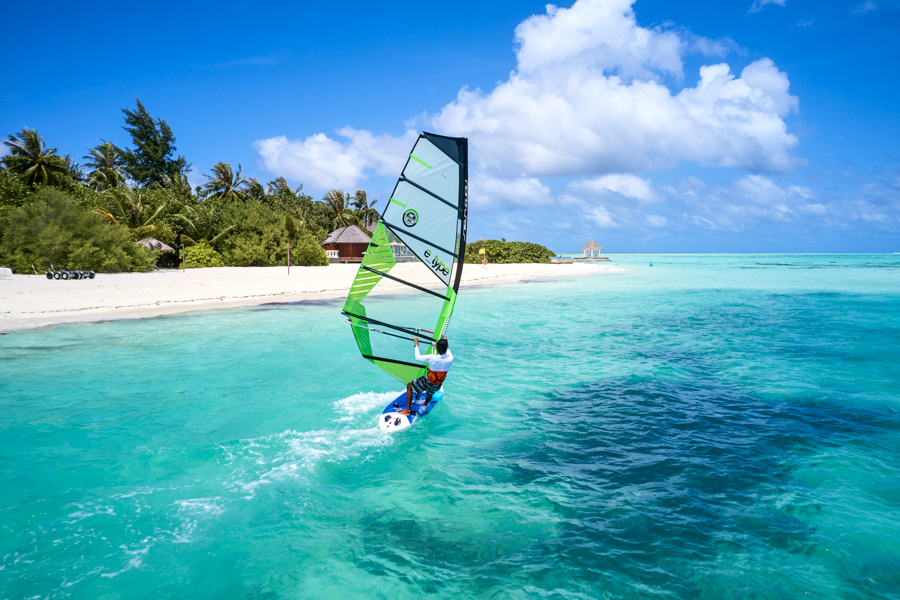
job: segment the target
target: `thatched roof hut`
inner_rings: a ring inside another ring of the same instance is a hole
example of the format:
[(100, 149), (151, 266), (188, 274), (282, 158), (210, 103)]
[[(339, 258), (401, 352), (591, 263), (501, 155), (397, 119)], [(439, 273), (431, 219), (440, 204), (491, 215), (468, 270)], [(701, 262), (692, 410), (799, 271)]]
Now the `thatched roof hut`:
[(361, 243), (368, 244), (371, 238), (358, 227), (354, 225), (339, 228), (329, 234), (322, 245), (331, 244), (350, 244)]
[(357, 226), (352, 225), (332, 231), (322, 244), (331, 263), (344, 262), (358, 262), (362, 260), (363, 255), (371, 240), (370, 236)]
[(599, 257), (603, 248), (598, 244), (592, 240), (585, 244), (582, 248), (584, 253), (584, 257)]
[(175, 253), (176, 250), (164, 243), (154, 238), (147, 238), (140, 240), (136, 243), (145, 247), (150, 250), (156, 250), (160, 251), (164, 253)]

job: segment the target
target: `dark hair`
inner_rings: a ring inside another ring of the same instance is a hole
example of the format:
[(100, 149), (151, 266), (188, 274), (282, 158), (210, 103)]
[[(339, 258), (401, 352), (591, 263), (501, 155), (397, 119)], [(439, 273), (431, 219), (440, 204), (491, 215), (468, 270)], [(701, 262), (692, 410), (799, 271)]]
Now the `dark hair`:
[(446, 337), (442, 336), (436, 343), (435, 347), (439, 354), (445, 354), (448, 349), (448, 341)]

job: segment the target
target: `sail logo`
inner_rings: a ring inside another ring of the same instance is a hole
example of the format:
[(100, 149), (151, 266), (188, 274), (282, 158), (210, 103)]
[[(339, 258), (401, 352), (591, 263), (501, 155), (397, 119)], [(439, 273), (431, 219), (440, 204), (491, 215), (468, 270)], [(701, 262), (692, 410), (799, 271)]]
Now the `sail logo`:
[(424, 257), (431, 260), (426, 260), (425, 263), (437, 273), (448, 276), (451, 270), (441, 261), (437, 255), (431, 258), (432, 251), (429, 249), (424, 252)]
[(416, 211), (412, 209), (408, 209), (408, 210), (404, 212), (402, 219), (404, 224), (408, 227), (413, 227), (417, 224), (418, 220), (418, 215)]

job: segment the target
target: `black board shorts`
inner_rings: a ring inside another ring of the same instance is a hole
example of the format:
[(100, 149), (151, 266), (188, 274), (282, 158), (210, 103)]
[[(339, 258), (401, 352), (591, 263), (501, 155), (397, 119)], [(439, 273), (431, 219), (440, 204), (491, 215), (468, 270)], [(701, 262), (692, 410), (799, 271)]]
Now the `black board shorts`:
[(412, 389), (417, 396), (424, 391), (427, 395), (432, 396), (441, 389), (441, 385), (435, 385), (429, 382), (427, 376), (421, 376), (411, 382)]

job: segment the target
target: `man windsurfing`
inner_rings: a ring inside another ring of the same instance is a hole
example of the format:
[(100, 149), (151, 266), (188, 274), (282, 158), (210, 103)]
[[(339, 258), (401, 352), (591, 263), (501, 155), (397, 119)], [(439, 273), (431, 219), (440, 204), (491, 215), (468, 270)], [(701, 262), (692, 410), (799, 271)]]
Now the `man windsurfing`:
[(454, 360), (453, 356), (449, 349), (447, 337), (443, 336), (435, 343), (436, 354), (422, 356), (419, 352), (419, 338), (413, 338), (416, 362), (426, 362), (428, 366), (427, 374), (407, 383), (407, 405), (405, 410), (396, 411), (400, 414), (410, 416), (413, 396), (418, 397), (422, 392), (426, 392), (426, 398), (421, 406), (425, 406), (431, 401), (434, 394), (439, 391)]

